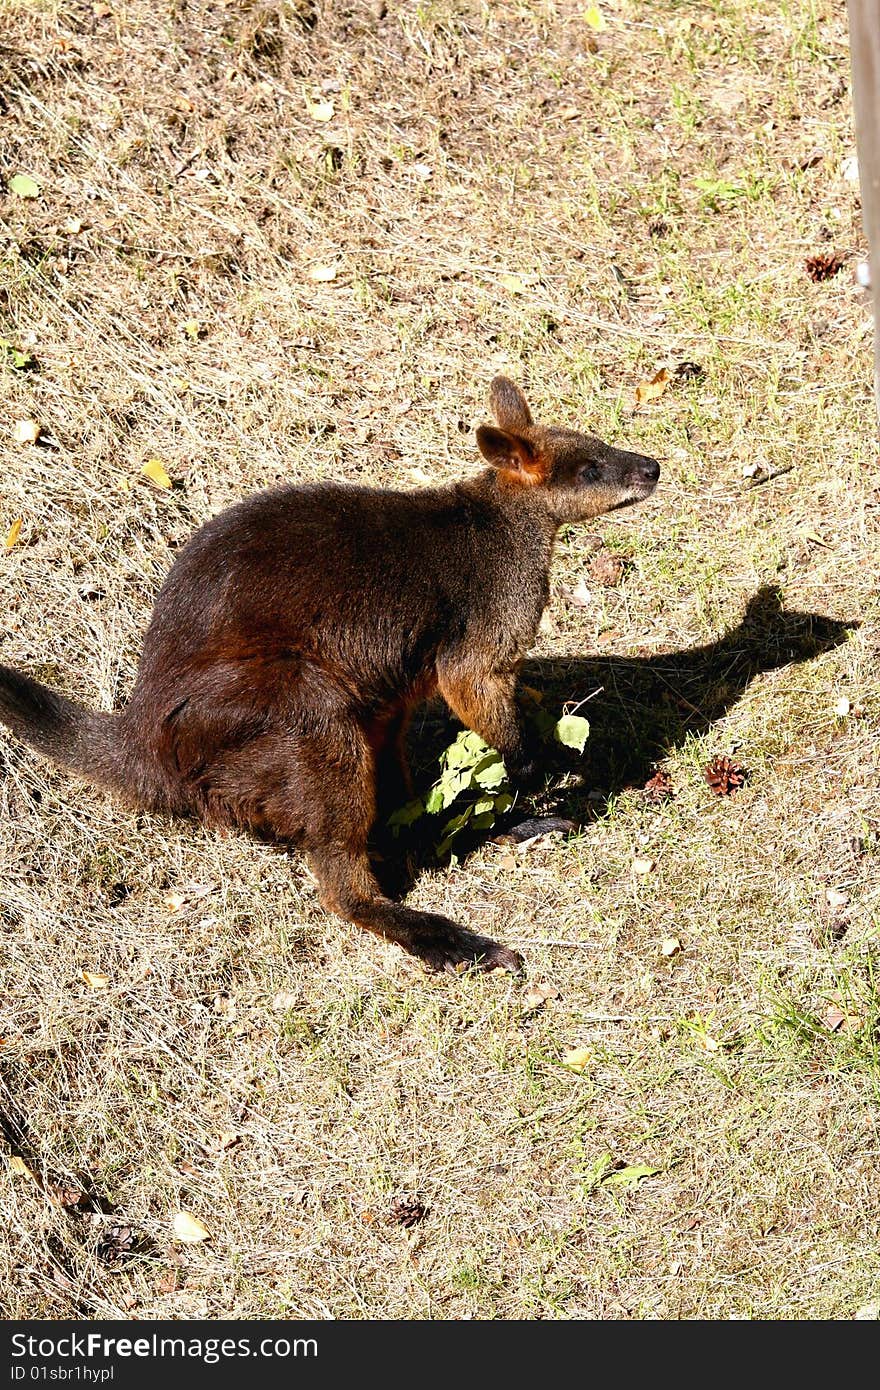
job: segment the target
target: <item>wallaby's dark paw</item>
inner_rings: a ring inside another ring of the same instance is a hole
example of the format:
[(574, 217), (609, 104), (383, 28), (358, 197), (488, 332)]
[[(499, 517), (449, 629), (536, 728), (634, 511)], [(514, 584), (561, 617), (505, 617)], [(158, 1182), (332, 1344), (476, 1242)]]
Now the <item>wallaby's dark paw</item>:
[(432, 914), (425, 914), (424, 925), (419, 927), (405, 944), (406, 949), (421, 960), (428, 968), (435, 971), (457, 974), (464, 969), (473, 968), (484, 973), (500, 968), (514, 974), (522, 972), (522, 961), (519, 955), (489, 938), (464, 930), (448, 919)]
[(513, 824), (493, 837), (495, 844), (524, 844), (543, 835), (558, 833), (569, 836), (578, 832), (579, 826), (575, 821), (552, 814), (548, 814), (528, 818)]

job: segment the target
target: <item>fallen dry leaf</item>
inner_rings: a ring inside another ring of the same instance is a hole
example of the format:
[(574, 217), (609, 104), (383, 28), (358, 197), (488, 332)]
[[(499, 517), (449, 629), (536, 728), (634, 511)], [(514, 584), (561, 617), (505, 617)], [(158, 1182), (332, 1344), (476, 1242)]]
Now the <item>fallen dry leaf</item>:
[(562, 1058), (562, 1065), (568, 1069), (580, 1073), (584, 1072), (594, 1059), (594, 1053), (592, 1048), (581, 1047), (569, 1050)]
[(585, 608), (593, 604), (593, 596), (586, 583), (585, 579), (581, 577), (573, 588), (562, 586), (561, 592), (572, 606)]
[(543, 984), (535, 984), (526, 990), (523, 997), (523, 1001), (526, 1011), (531, 1012), (541, 1007), (549, 1000), (560, 998), (558, 989), (551, 985)]
[(11, 550), (18, 541), (21, 531), (23, 522), (22, 518), (17, 518), (12, 523), (5, 539), (4, 546), (6, 551)]
[(103, 974), (95, 973), (82, 968), (81, 976), (85, 983), (91, 988), (97, 990), (102, 990), (108, 988), (109, 984), (109, 976)]
[(602, 32), (606, 31), (608, 27), (600, 8), (594, 5), (588, 7), (584, 12), (583, 16), (585, 21), (591, 28), (597, 32)]
[(835, 708), (836, 717), (843, 718), (850, 714), (851, 706), (850, 701), (847, 696), (842, 696), (837, 702)]
[(283, 990), (276, 993), (273, 999), (273, 1007), (276, 1011), (283, 1012), (295, 1007), (298, 1001), (297, 995), (292, 992)]
[(172, 891), (163, 896), (163, 905), (171, 912), (175, 912), (180, 911), (185, 904), (186, 898), (183, 893), (176, 891)]
[(333, 119), (335, 112), (335, 108), (332, 102), (320, 100), (312, 100), (306, 96), (305, 104), (308, 115), (314, 120), (320, 123), (326, 123)]
[(310, 268), (308, 272), (309, 278), (316, 283), (328, 283), (334, 281), (337, 276), (339, 268), (339, 263), (317, 264)]
[(661, 955), (666, 958), (674, 957), (682, 951), (682, 946), (680, 940), (676, 937), (668, 937), (663, 939), (661, 946)]
[(35, 444), (40, 437), (41, 431), (40, 425), (32, 420), (23, 419), (16, 422), (13, 429), (13, 440), (19, 444)]
[(828, 904), (832, 909), (838, 909), (847, 905), (850, 900), (850, 896), (848, 892), (839, 890), (832, 888), (826, 890), (825, 898)]
[(17, 1175), (26, 1177), (31, 1180), (36, 1181), (35, 1175), (23, 1159), (17, 1155), (11, 1155), (8, 1160), (8, 1165), (11, 1172)]
[(656, 866), (656, 862), (653, 858), (639, 856), (633, 859), (631, 867), (633, 873), (639, 875), (646, 875), (652, 872)]
[(500, 276), (500, 283), (510, 294), (526, 294), (526, 286), (522, 279), (512, 274), (504, 274)]
[(831, 1003), (827, 1009), (823, 1019), (825, 1025), (832, 1033), (838, 1030), (847, 1022), (847, 1017), (837, 1004)]
[(187, 1243), (199, 1243), (209, 1238), (209, 1233), (206, 1227), (196, 1218), (185, 1210), (181, 1210), (174, 1214), (173, 1223), (173, 1230), (176, 1240)]
[(15, 195), (24, 199), (33, 199), (39, 197), (40, 187), (38, 183), (28, 175), (20, 174), (12, 177), (9, 182), (10, 189)]
[(224, 1152), (228, 1151), (238, 1145), (241, 1141), (240, 1135), (234, 1132), (221, 1132), (218, 1139), (217, 1144), (218, 1149)]
[(615, 587), (619, 585), (623, 576), (625, 567), (624, 561), (618, 556), (609, 551), (602, 550), (589, 561), (589, 571), (592, 578), (598, 583), (606, 587)]
[(155, 458), (151, 458), (144, 463), (140, 470), (140, 474), (150, 482), (164, 490), (170, 489), (172, 485), (171, 479), (161, 461)]
[(81, 218), (78, 217), (70, 219), (61, 226), (61, 231), (66, 235), (71, 236), (75, 236), (80, 234), (84, 228), (84, 224)]
[(670, 378), (670, 372), (664, 367), (658, 371), (650, 381), (642, 381), (636, 386), (635, 399), (636, 406), (655, 400), (662, 396), (666, 389)]

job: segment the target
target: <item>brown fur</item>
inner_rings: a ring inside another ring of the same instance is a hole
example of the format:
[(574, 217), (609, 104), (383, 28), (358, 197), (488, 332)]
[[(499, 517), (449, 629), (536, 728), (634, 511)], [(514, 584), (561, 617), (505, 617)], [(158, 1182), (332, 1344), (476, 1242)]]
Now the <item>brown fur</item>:
[(410, 792), (402, 745), (407, 717), (417, 703), (439, 691), (456, 716), (502, 753), (513, 779), (533, 777), (535, 750), (517, 701), (517, 673), (547, 604), (552, 546), (560, 524), (587, 519), (650, 495), (660, 471), (655, 461), (572, 431), (535, 425), (519, 388), (500, 376), (491, 385), (494, 425), (477, 430), (478, 445), (491, 467), (464, 482), (409, 493), (330, 484), (281, 487), (246, 499), (203, 525), (178, 556), (155, 603), (131, 700), (117, 715), (92, 714), (12, 669), (0, 666), (0, 719), (40, 752), (143, 807), (248, 827), (303, 845), (316, 871), (327, 908), (396, 942), (437, 970), (475, 961), (483, 968), (519, 968), (514, 953), (437, 915), (414, 911), (382, 894), (368, 860), (369, 834)]

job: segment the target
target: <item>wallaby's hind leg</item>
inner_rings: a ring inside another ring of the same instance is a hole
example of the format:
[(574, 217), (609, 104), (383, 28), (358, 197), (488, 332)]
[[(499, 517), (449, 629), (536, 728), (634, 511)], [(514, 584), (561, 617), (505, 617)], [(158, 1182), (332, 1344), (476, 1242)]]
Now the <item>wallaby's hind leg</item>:
[(457, 966), (475, 966), (482, 970), (503, 968), (516, 973), (522, 966), (518, 955), (488, 938), (464, 930), (443, 916), (417, 911), (394, 902), (382, 893), (368, 860), (368, 842), (376, 811), (375, 762), (368, 738), (348, 728), (333, 735), (323, 734), (297, 740), (295, 766), (291, 768), (290, 787), (297, 800), (289, 819), (276, 808), (270, 828), (281, 838), (287, 838), (293, 825), (318, 877), (323, 904), (331, 911), (365, 929), (393, 941), (435, 970), (455, 971)]
[(391, 814), (402, 807), (413, 795), (412, 781), (407, 763), (405, 748), (406, 716), (401, 712), (383, 725), (375, 747), (374, 772), (376, 822), (375, 829), (381, 832)]

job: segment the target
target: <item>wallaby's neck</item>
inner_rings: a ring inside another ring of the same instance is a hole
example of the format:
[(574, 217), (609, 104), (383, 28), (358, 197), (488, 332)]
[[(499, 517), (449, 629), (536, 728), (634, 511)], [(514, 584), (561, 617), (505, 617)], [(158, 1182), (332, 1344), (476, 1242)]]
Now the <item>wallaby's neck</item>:
[(546, 493), (540, 488), (505, 483), (503, 476), (497, 469), (488, 468), (458, 485), (459, 492), (483, 506), (500, 513), (514, 530), (526, 528), (540, 534), (551, 548), (561, 523), (548, 507)]

